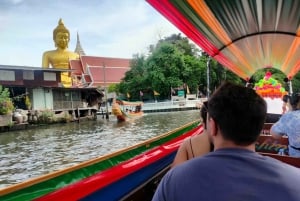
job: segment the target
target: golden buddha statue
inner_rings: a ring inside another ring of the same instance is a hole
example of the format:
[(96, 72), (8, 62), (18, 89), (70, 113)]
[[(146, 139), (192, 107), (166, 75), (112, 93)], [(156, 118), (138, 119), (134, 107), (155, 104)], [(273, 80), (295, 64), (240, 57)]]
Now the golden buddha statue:
[[(52, 50), (44, 52), (43, 54), (42, 63), (42, 68), (46, 68), (69, 69), (69, 60), (74, 59), (79, 59), (79, 55), (77, 53), (69, 51), (68, 49), (68, 45), (70, 40), (70, 34), (69, 30), (65, 27), (63, 22), (61, 18), (58, 23), (58, 25), (53, 31), (53, 39), (55, 44), (56, 50)], [(64, 86), (67, 87), (72, 85), (72, 81), (70, 76), (68, 72), (64, 72), (62, 73), (61, 74), (61, 81)]]

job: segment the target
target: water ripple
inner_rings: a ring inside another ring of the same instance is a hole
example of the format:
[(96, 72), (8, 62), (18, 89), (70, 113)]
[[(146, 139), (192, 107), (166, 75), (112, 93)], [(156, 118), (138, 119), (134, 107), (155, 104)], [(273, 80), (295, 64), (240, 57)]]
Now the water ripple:
[(111, 116), (109, 120), (103, 119), (100, 116), (97, 121), (53, 125), (22, 131), (4, 133), (0, 133), (0, 188), (13, 184), (57, 170), (77, 164), (84, 161), (110, 153), (135, 144), (144, 141), (178, 127), (199, 118), (199, 111), (189, 111), (162, 113), (154, 113), (148, 114), (138, 119), (128, 122), (117, 123), (116, 119)]

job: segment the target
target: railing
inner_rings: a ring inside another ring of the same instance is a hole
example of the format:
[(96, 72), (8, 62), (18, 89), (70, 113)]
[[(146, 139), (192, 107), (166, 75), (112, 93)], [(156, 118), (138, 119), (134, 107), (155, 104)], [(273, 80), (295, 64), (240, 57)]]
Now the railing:
[(164, 111), (184, 110), (193, 109), (197, 109), (201, 106), (204, 99), (189, 100), (183, 99), (185, 100), (173, 101), (158, 102), (150, 103), (144, 103), (143, 107), (143, 111), (145, 112)]
[[(200, 108), (202, 104), (202, 102), (206, 100), (206, 98), (202, 98), (200, 99), (190, 100), (184, 99), (177, 101), (169, 101), (148, 103), (144, 103), (142, 107), (143, 112), (147, 113), (147, 112), (151, 113), (149, 112), (172, 111), (191, 110)], [(101, 106), (98, 111), (97, 113), (98, 115), (107, 113), (106, 112), (106, 108), (105, 106)], [(107, 108), (109, 113), (111, 113), (111, 104), (110, 106), (109, 103)]]

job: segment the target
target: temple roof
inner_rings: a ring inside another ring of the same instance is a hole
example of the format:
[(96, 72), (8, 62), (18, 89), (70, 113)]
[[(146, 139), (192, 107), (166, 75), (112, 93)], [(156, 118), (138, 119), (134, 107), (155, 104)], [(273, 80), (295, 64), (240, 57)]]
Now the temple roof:
[(83, 66), (88, 66), (86, 65), (93, 66), (105, 66), (103, 65), (110, 67), (116, 67), (127, 68), (131, 65), (130, 64), (131, 59), (119, 58), (104, 57), (88, 56), (81, 56), (80, 59), (82, 63)]
[(72, 69), (73, 74), (76, 75), (82, 75), (83, 71), (83, 66), (82, 68), (81, 60), (70, 60), (69, 65), (70, 63), (70, 69)]
[(125, 77), (125, 73), (130, 69), (130, 63), (131, 59), (119, 58), (102, 57), (90, 56), (86, 56), (82, 55), (79, 60), (70, 60), (70, 66), (73, 75), (81, 77), (83, 83), (82, 87), (102, 87), (107, 86), (111, 84), (120, 83), (121, 79)]
[(299, 46), (300, 40), (300, 1), (296, 0), (227, 0), (147, 0), (150, 4), (187, 36), (212, 57), (242, 78), (248, 80), (257, 70), (268, 67), (272, 67), (280, 70), (291, 79), (300, 69), (300, 50)]
[(78, 32), (77, 33), (77, 40), (76, 47), (74, 52), (75, 52), (80, 55), (86, 55), (81, 45)]
[(87, 70), (89, 75), (91, 75), (91, 80), (90, 87), (105, 86), (107, 86), (111, 84), (115, 84), (120, 82), (123, 77), (124, 79), (126, 71), (130, 70), (128, 69), (130, 68), (118, 67), (108, 67), (92, 66), (88, 66)]

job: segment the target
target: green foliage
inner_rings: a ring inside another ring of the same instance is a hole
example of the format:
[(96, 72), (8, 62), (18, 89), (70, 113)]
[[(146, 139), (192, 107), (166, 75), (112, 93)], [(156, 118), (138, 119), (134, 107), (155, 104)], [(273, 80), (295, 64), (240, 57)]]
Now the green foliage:
[(114, 92), (118, 92), (119, 90), (119, 85), (117, 84), (110, 84), (108, 88), (108, 93)]
[(51, 110), (45, 110), (41, 111), (41, 112), (38, 117), (38, 122), (43, 124), (52, 123), (56, 121), (55, 118), (54, 112)]
[[(207, 62), (209, 57), (205, 52), (201, 52), (194, 44), (189, 43), (189, 40), (179, 34), (175, 34), (160, 40), (154, 46), (154, 44), (149, 45), (149, 56), (135, 54), (131, 64), (131, 70), (127, 71), (124, 78), (118, 86), (118, 90), (126, 97), (126, 93), (130, 93), (130, 100), (140, 100), (140, 90), (144, 94), (143, 99), (154, 99), (153, 90), (154, 90), (161, 94), (155, 98), (164, 99), (169, 99), (170, 97), (171, 87), (175, 88), (179, 87), (188, 86), (192, 94), (197, 93), (199, 89), (203, 94), (207, 94)], [(242, 79), (212, 58), (210, 65), (210, 92), (213, 92), (224, 80), (246, 85), (246, 81)], [(283, 81), (286, 76), (281, 72), (275, 69), (267, 69), (272, 72), (273, 78), (277, 80), (287, 89), (287, 84)], [(294, 92), (299, 92), (300, 86), (300, 72), (293, 79), (293, 88)], [(266, 68), (255, 73), (252, 78), (257, 81), (264, 77)]]
[(176, 34), (172, 34), (171, 36), (167, 37), (164, 39), (159, 40), (157, 46), (156, 44), (156, 48), (162, 43), (166, 43), (170, 44), (175, 45), (179, 52), (180, 51), (183, 55), (196, 56), (199, 54), (200, 50), (193, 44), (189, 43), (189, 42), (188, 38), (184, 37), (182, 37), (180, 33)]
[(286, 78), (286, 75), (277, 69), (271, 68), (263, 68), (265, 69), (261, 69), (256, 72), (255, 73), (252, 77), (252, 78), (254, 82), (255, 83), (256, 83), (264, 77), (267, 71), (270, 71), (272, 74), (272, 78), (273, 78), (278, 81), (281, 85), (281, 86), (285, 88), (286, 91), (288, 91), (288, 86), (286, 82), (285, 83), (284, 78)]
[(183, 57), (182, 53), (172, 44), (168, 43), (161, 43), (157, 48), (152, 54), (152, 55), (148, 57), (146, 64), (145, 62), (145, 67), (147, 71), (147, 79), (144, 81), (148, 84), (148, 88), (154, 89), (160, 93), (162, 97), (168, 97), (170, 93), (170, 87), (178, 86), (183, 85), (184, 78), (184, 74), (183, 72), (186, 67)]
[(4, 115), (7, 114), (12, 113), (13, 109), (14, 111), (14, 106), (12, 101), (10, 97), (10, 93), (8, 89), (9, 88), (4, 88), (4, 87), (0, 85), (0, 115)]
[(178, 87), (186, 84), (189, 86), (191, 93), (196, 93), (199, 83), (199, 78), (203, 70), (201, 70), (201, 63), (197, 55), (199, 51), (195, 46), (190, 44), (187, 38), (183, 38), (180, 34), (175, 34), (165, 39), (161, 40), (155, 45), (150, 45), (150, 54), (147, 58), (143, 55), (135, 55), (131, 64), (131, 70), (126, 73), (124, 78), (119, 87), (120, 92), (124, 94), (129, 93), (132, 100), (139, 99), (140, 97), (139, 91), (144, 92), (144, 98), (154, 97), (153, 92), (154, 90), (160, 93), (158, 98), (163, 99), (170, 98), (171, 87)]
[(293, 91), (296, 93), (300, 93), (300, 70), (294, 77), (292, 81), (293, 87)]

